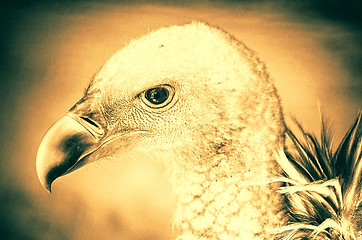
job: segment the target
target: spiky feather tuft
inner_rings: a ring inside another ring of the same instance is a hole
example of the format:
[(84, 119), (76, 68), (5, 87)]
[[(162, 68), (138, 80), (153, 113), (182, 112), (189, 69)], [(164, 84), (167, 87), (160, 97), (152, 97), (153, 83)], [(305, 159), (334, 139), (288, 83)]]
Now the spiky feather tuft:
[(302, 135), (300, 140), (290, 129), (286, 129), (287, 137), (292, 141), (292, 149), (279, 152), (278, 161), (284, 171), (284, 175), (280, 180), (285, 185), (279, 189), (285, 199), (285, 210), (288, 224), (277, 232), (280, 239), (286, 240), (303, 239), (318, 239), (343, 240), (362, 239), (361, 213), (362, 189), (362, 164), (361, 160), (362, 138), (362, 110), (356, 120), (344, 137), (334, 154), (332, 149), (331, 132), (326, 122), (322, 117), (322, 127), (320, 141), (314, 135), (304, 131), (301, 125), (297, 122), (298, 127)]

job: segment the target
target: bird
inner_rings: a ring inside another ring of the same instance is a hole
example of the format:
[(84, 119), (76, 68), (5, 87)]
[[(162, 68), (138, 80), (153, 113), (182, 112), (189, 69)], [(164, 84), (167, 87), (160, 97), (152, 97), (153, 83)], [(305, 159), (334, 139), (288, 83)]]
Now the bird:
[[(280, 98), (265, 65), (259, 58), (256, 53), (223, 29), (201, 21), (194, 21), (187, 24), (160, 28), (132, 41), (112, 56), (96, 73), (87, 87), (83, 96), (67, 113), (48, 130), (39, 146), (36, 158), (36, 168), (41, 184), (50, 192), (54, 180), (93, 162), (108, 158), (135, 159), (141, 154), (163, 162), (167, 166), (170, 182), (177, 198), (176, 207), (174, 211), (173, 228), (178, 234), (177, 240), (205, 239), (308, 239), (312, 236), (316, 239), (355, 239), (352, 230), (357, 231), (353, 221), (342, 221), (340, 217), (350, 220), (348, 213), (355, 213), (360, 203), (360, 187), (360, 169), (361, 147), (361, 124), (359, 119), (346, 142), (354, 141), (354, 153), (348, 152), (343, 146), (337, 154), (335, 168), (331, 160), (326, 160), (330, 155), (310, 160), (308, 150), (297, 139), (285, 124)], [(286, 151), (286, 136), (292, 140), (296, 154)], [(343, 163), (343, 153), (355, 159)], [(321, 151), (330, 150), (322, 148), (329, 144), (324, 137)], [(332, 220), (322, 222), (323, 217)], [(331, 215), (332, 209), (336, 210), (335, 215)], [(334, 225), (343, 226), (337, 229)], [(339, 167), (347, 167), (345, 171)], [(347, 203), (340, 202), (347, 199)]]

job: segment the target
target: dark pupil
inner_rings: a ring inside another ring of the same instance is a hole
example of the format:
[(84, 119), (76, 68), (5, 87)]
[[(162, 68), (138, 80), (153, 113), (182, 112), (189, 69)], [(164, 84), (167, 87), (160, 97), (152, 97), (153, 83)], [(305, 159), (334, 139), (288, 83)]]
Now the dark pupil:
[(159, 87), (157, 88), (155, 88), (147, 90), (145, 94), (145, 98), (149, 101), (154, 104), (160, 104), (166, 101), (168, 97), (169, 93), (165, 88)]

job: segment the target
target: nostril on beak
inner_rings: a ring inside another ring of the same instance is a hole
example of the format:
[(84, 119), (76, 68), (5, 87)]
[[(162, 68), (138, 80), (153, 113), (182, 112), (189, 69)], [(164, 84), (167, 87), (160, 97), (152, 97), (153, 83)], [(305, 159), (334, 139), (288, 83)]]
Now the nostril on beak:
[(97, 124), (92, 120), (88, 118), (84, 117), (79, 117), (82, 119), (92, 125), (97, 128), (100, 128), (98, 124)]
[(97, 138), (103, 137), (104, 133), (104, 130), (102, 126), (95, 121), (87, 117), (81, 116), (79, 116), (78, 119), (79, 119), (78, 122), (80, 122), (85, 128), (89, 130), (92, 135)]

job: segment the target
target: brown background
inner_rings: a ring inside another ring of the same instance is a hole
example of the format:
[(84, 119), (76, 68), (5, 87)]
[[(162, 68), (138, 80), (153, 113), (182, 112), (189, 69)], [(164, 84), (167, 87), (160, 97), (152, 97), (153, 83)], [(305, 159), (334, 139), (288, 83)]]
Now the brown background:
[(335, 133), (335, 142), (340, 141), (342, 135), (353, 121), (362, 104), (361, 61), (362, 57), (361, 24), (359, 5), (352, 1), (319, 1), (284, 1), (187, 1), (183, 3), (174, 1), (140, 2), (135, 3), (110, 1), (66, 1), (62, 3), (51, 1), (31, 3), (14, 2), (6, 4), (1, 8), (0, 99), (1, 114), (0, 202), (0, 239), (172, 239), (172, 208), (174, 199), (162, 164), (141, 159), (137, 162), (111, 160), (93, 164), (56, 181), (53, 186), (53, 194), (48, 194), (38, 182), (35, 170), (35, 159), (37, 148), (47, 129), (69, 109), (81, 96), (91, 77), (113, 53), (131, 40), (159, 27), (186, 23), (196, 19), (201, 19), (225, 29), (256, 51), (266, 63), (280, 93), (287, 121), (292, 116), (296, 116), (306, 128), (317, 133), (319, 129), (319, 105), (330, 119)]

